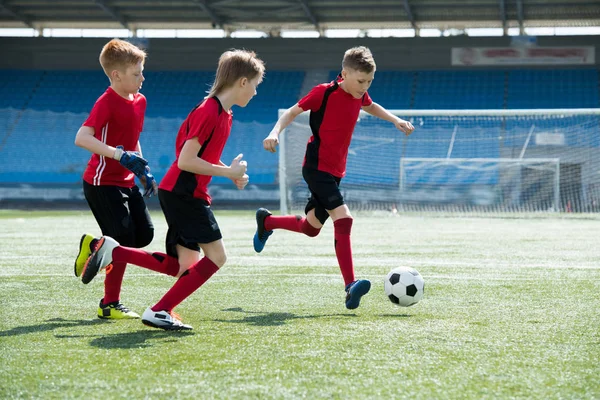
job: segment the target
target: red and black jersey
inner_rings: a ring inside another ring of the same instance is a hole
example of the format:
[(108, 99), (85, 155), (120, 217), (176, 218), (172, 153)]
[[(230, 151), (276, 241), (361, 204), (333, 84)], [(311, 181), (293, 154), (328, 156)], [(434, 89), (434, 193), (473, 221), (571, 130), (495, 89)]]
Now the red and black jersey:
[(223, 150), (230, 133), (232, 124), (232, 113), (224, 110), (218, 98), (210, 97), (195, 107), (181, 125), (176, 140), (176, 158), (159, 185), (160, 189), (183, 195), (187, 195), (206, 200), (210, 205), (211, 201), (207, 188), (212, 176), (195, 174), (191, 172), (181, 170), (178, 166), (178, 159), (185, 142), (196, 137), (201, 145), (198, 157), (212, 164), (219, 164)]
[[(94, 137), (107, 145), (114, 147), (121, 145), (127, 151), (136, 151), (138, 142), (143, 126), (146, 107), (146, 98), (140, 93), (135, 94), (133, 100), (129, 100), (122, 97), (109, 87), (97, 100), (83, 126), (94, 128)], [(83, 177), (84, 181), (94, 186), (111, 185), (130, 188), (134, 186), (134, 174), (122, 166), (118, 161), (96, 154), (92, 154)]]
[(358, 100), (341, 88), (337, 80), (330, 83), (321, 84), (315, 87), (303, 98), (298, 102), (298, 106), (305, 111), (310, 110), (310, 124), (312, 135), (308, 142), (303, 166), (326, 172), (340, 178), (345, 175), (348, 151), (355, 126), (362, 106), (368, 106), (373, 103), (367, 92)]

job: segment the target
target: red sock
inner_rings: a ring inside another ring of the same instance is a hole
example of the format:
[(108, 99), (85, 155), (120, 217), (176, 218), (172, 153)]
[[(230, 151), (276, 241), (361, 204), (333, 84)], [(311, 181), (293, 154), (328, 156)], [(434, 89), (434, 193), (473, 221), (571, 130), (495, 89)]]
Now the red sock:
[(214, 274), (219, 270), (219, 267), (206, 257), (204, 257), (186, 271), (182, 275), (173, 286), (159, 301), (155, 306), (150, 308), (154, 311), (159, 311), (163, 310), (169, 312), (198, 289)]
[(163, 253), (150, 253), (141, 249), (119, 246), (113, 250), (112, 256), (113, 258), (113, 262), (123, 262), (133, 264), (153, 271), (172, 276), (176, 276), (179, 272), (179, 262), (176, 258)]
[(115, 262), (113, 259), (113, 263), (106, 268), (106, 276), (104, 284), (105, 290), (103, 304), (106, 304), (120, 300), (120, 293), (122, 282), (126, 267), (127, 263), (125, 262)]
[(264, 219), (264, 226), (266, 230), (281, 229), (302, 233), (311, 237), (317, 236), (320, 231), (320, 229), (314, 227), (308, 223), (307, 219), (300, 216), (287, 215), (285, 216), (273, 216), (271, 215)]
[(291, 231), (296, 232), (301, 232), (301, 228), (302, 222), (305, 219), (296, 215), (274, 216), (272, 215), (265, 218), (264, 223), (265, 230), (270, 231), (274, 229), (282, 229)]
[(350, 237), (353, 220), (352, 218), (343, 218), (335, 221), (334, 225), (335, 251), (343, 278), (346, 286), (347, 285), (355, 280), (352, 255), (351, 241), (351, 237)]

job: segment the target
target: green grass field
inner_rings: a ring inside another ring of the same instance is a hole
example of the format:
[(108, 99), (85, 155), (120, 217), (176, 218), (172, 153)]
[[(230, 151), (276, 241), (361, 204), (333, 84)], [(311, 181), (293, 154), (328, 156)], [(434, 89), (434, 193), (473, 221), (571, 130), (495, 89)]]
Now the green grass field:
[[(102, 277), (85, 286), (73, 274), (73, 261), (82, 232), (99, 233), (90, 212), (20, 212), (0, 211), (0, 398), (102, 398), (271, 399), (292, 398), (374, 399), (383, 398), (438, 399), (526, 398), (541, 399), (600, 399), (600, 261), (598, 241), (599, 219), (534, 218), (522, 219), (355, 215), (353, 246), (357, 276), (373, 280), (373, 288), (356, 311), (345, 310), (343, 284), (333, 250), (333, 228), (329, 222), (317, 239), (279, 231), (272, 236), (263, 254), (254, 254), (251, 241), (255, 226), (252, 212), (216, 212), (230, 257), (224, 269), (176, 309), (185, 321), (196, 328), (190, 332), (165, 332), (146, 327), (138, 320), (108, 321), (96, 319), (97, 304), (103, 293)], [(172, 284), (173, 279), (130, 265), (124, 279), (122, 302), (141, 315), (146, 307), (155, 303)], [(413, 265), (425, 278), (425, 298), (412, 308), (396, 308), (383, 294), (383, 278), (392, 266)], [(161, 214), (153, 214), (156, 230), (155, 240), (147, 249), (162, 251), (166, 225)]]

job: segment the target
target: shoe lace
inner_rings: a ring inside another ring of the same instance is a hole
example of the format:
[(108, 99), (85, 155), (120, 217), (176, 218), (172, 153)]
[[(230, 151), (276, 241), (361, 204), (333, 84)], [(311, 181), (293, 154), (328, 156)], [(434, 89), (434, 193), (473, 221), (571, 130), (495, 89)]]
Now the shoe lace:
[(115, 309), (123, 312), (124, 313), (128, 313), (131, 311), (121, 303), (119, 303), (113, 307), (115, 308)]
[(181, 318), (179, 314), (173, 311), (170, 311), (169, 313), (172, 318), (177, 320), (181, 322)]
[(350, 291), (350, 290), (354, 285), (357, 281), (354, 281), (350, 283), (346, 286), (345, 290), (349, 295)]
[(266, 241), (267, 239), (273, 232), (271, 229), (271, 231), (263, 230), (262, 234), (258, 236), (261, 236), (259, 237), (261, 241)]

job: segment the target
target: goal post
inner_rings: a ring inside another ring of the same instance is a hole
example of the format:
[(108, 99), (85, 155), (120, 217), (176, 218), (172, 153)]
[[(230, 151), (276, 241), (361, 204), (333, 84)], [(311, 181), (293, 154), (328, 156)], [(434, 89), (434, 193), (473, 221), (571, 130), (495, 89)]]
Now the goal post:
[[(480, 158), (400, 158), (399, 192), (399, 206), (405, 210), (418, 209), (436, 210), (442, 208), (447, 211), (457, 211), (457, 208), (468, 206), (472, 209), (486, 209), (490, 211), (540, 211), (557, 212), (560, 208), (560, 159), (532, 158), (528, 159)], [(536, 171), (539, 175), (535, 178), (524, 178), (523, 171)], [(432, 190), (438, 193), (432, 196)]]
[[(340, 186), (343, 196), (353, 211), (372, 211), (383, 210), (520, 213), (525, 212), (600, 212), (600, 109), (532, 109), (528, 110), (391, 110), (393, 114), (411, 121), (415, 127), (414, 133), (407, 137), (390, 123), (361, 112), (353, 136), (347, 160), (347, 172)], [(282, 214), (301, 213), (310, 194), (302, 177), (301, 169), (307, 142), (312, 133), (309, 124), (309, 113), (302, 113), (280, 135), (279, 166), (280, 207)]]

